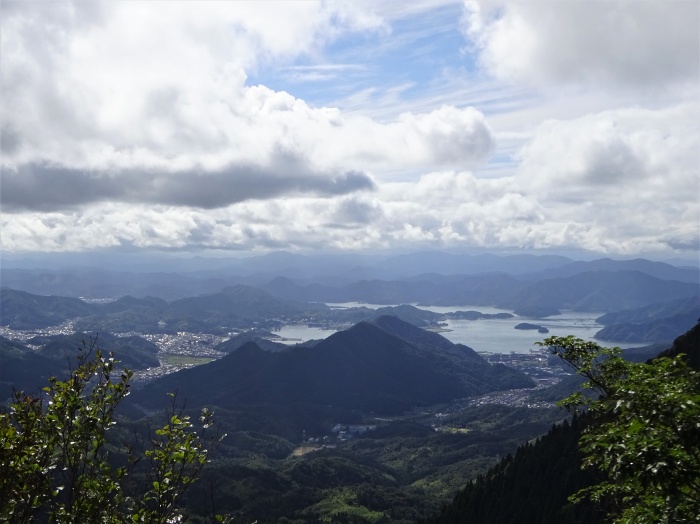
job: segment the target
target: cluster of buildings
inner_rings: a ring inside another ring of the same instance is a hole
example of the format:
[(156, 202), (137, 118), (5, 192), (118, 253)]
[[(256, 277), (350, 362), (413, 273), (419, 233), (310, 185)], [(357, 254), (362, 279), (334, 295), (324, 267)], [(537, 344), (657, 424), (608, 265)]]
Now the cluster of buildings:
[(225, 340), (225, 337), (203, 333), (183, 332), (178, 332), (175, 334), (138, 334), (143, 338), (155, 344), (159, 349), (160, 353), (194, 357), (200, 357), (221, 358), (225, 353), (212, 349)]
[(0, 336), (4, 337), (11, 340), (19, 341), (23, 343), (35, 337), (40, 336), (67, 335), (75, 334), (74, 323), (72, 319), (61, 324), (44, 328), (29, 330), (18, 330), (5, 326), (0, 326)]

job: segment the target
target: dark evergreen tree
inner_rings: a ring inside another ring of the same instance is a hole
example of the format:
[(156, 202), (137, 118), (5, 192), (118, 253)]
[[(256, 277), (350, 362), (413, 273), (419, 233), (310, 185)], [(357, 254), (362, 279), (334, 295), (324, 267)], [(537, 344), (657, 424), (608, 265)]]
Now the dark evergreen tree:
[(513, 456), (509, 455), (484, 476), (479, 476), (456, 495), (452, 503), (444, 508), (438, 517), (429, 522), (436, 524), (521, 524), (525, 523), (552, 524), (565, 522), (569, 524), (595, 524), (603, 522), (605, 512), (599, 508), (588, 505), (573, 506), (568, 500), (568, 496), (596, 480), (596, 473), (581, 470), (581, 456), (578, 450), (578, 443), (585, 420), (575, 416), (571, 423), (567, 421), (551, 429), (548, 434), (535, 442), (522, 445)]

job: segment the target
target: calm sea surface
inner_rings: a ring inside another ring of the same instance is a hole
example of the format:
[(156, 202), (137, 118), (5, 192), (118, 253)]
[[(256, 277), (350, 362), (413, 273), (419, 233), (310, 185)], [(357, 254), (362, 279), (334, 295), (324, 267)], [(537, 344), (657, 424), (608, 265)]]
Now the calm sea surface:
[[(550, 336), (562, 336), (571, 335), (588, 340), (593, 340), (593, 335), (603, 327), (594, 320), (603, 313), (589, 313), (565, 311), (560, 315), (536, 320), (524, 319), (516, 316), (510, 319), (456, 320), (447, 321), (446, 331), (439, 333), (454, 343), (464, 344), (478, 351), (486, 351), (496, 353), (508, 353), (512, 352), (525, 353), (536, 347), (534, 343)], [(288, 325), (275, 333), (286, 339), (285, 343), (292, 344), (313, 339), (320, 339), (328, 337), (336, 331), (311, 328), (305, 325)], [(447, 307), (431, 306), (420, 306), (421, 309), (442, 313), (471, 310), (486, 313), (511, 313), (513, 311), (483, 306), (464, 305)], [(523, 321), (543, 326), (549, 329), (549, 334), (542, 334), (534, 330), (517, 330), (513, 327)], [(386, 306), (366, 303), (349, 302), (347, 303), (328, 303), (330, 307), (364, 307), (375, 309)], [(636, 347), (644, 344), (605, 343), (601, 345), (628, 347)]]

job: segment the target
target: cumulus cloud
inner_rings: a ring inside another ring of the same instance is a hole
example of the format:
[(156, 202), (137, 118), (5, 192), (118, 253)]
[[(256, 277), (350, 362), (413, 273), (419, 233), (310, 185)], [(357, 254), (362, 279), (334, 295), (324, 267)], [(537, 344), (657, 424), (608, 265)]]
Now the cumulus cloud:
[(499, 77), (544, 86), (575, 84), (632, 87), (636, 89), (663, 89), (678, 83), (696, 82), (700, 71), (700, 49), (698, 45), (698, 29), (700, 22), (700, 4), (694, 1), (674, 0), (664, 2), (617, 0), (592, 2), (580, 0), (562, 2), (548, 1), (517, 1), (481, 0), (465, 2), (465, 33), (479, 51), (482, 64)]
[(353, 196), (344, 198), (338, 202), (336, 210), (334, 214), (335, 222), (332, 226), (343, 227), (363, 227), (371, 224), (375, 222), (381, 217), (383, 212), (380, 203), (371, 199)]
[(1, 80), (4, 100), (1, 117), (3, 142), (2, 205), (9, 211), (24, 209), (53, 210), (107, 200), (216, 208), (251, 199), (263, 199), (306, 193), (322, 196), (345, 194), (374, 187), (369, 172), (378, 169), (396, 171), (434, 166), (473, 165), (483, 161), (493, 148), (493, 138), (482, 113), (472, 108), (443, 107), (425, 114), (406, 113), (393, 122), (382, 122), (330, 108), (315, 108), (288, 93), (246, 84), (246, 69), (255, 68), (259, 60), (280, 60), (288, 55), (311, 53), (319, 41), (332, 40), (338, 33), (382, 27), (381, 19), (344, 5), (319, 2), (282, 3), (277, 17), (271, 20), (259, 3), (114, 2), (83, 10), (83, 3), (58, 2), (14, 7), (3, 12)]
[(582, 243), (589, 248), (595, 247), (599, 250), (634, 253), (635, 249), (662, 250), (672, 244), (691, 246), (697, 237), (697, 225), (700, 218), (700, 180), (698, 176), (700, 132), (696, 124), (700, 116), (700, 104), (690, 103), (665, 109), (653, 110), (636, 108), (608, 111), (571, 120), (546, 122), (538, 127), (532, 139), (520, 152), (520, 164), (513, 182), (519, 192), (541, 204), (546, 222), (586, 224), (585, 234), (581, 234)]
[[(685, 193), (677, 203), (663, 198), (664, 190), (658, 192), (656, 200), (644, 196), (641, 182), (626, 187), (602, 184), (589, 200), (559, 200), (541, 193), (521, 178), (524, 174), (494, 179), (481, 179), (467, 171), (437, 171), (423, 175), (417, 183), (403, 182), (380, 183), (374, 193), (334, 196), (323, 199), (301, 196), (268, 200), (248, 200), (228, 207), (209, 210), (178, 206), (106, 203), (99, 206), (88, 206), (77, 213), (48, 213), (22, 212), (0, 216), (3, 248), (13, 251), (67, 251), (113, 247), (169, 249), (219, 249), (247, 251), (273, 249), (340, 249), (345, 250), (403, 248), (423, 249), (477, 246), (487, 249), (507, 246), (529, 249), (570, 247), (617, 254), (694, 249), (698, 218), (697, 187), (678, 187), (672, 193)], [(554, 181), (560, 188), (567, 184)]]
[(696, 123), (700, 115), (700, 104), (692, 103), (659, 110), (653, 110), (636, 108), (607, 111), (570, 120), (551, 120), (543, 123), (536, 130), (533, 137), (522, 149), (519, 155), (518, 182), (522, 188), (546, 201), (579, 202), (612, 198), (657, 201), (664, 205), (696, 199), (699, 180), (697, 176), (700, 135)]
[[(286, 76), (311, 74), (328, 86), (334, 75), (359, 68), (370, 77), (380, 62), (356, 63), (352, 52), (323, 56), (345, 36), (392, 35), (391, 17), (408, 25), (444, 0), (404, 3), (279, 2), (278, 16), (269, 19), (269, 6), (256, 2), (25, 2), (8, 0), (0, 13), (2, 181), (0, 227), (3, 249), (10, 251), (67, 251), (102, 248), (263, 250), (500, 247), (545, 248), (575, 247), (620, 254), (696, 250), (700, 181), (697, 176), (700, 110), (696, 102), (678, 102), (698, 85), (697, 2), (500, 2), (466, 2), (467, 53), (477, 52), (477, 69), (460, 76), (462, 64), (446, 64), (464, 88), (455, 92), (439, 78), (422, 100), (411, 100), (415, 70), (391, 85), (364, 86), (389, 105), (380, 111), (360, 102), (343, 108), (321, 107), (306, 98), (248, 80), (258, 68), (270, 67)], [(644, 98), (639, 92), (674, 90), (674, 96)], [(464, 102), (478, 100), (490, 118)]]
[(29, 209), (52, 211), (104, 201), (143, 203), (155, 203), (212, 209), (251, 199), (265, 199), (287, 194), (309, 193), (321, 196), (335, 195), (374, 189), (374, 182), (364, 173), (352, 171), (336, 174), (308, 172), (304, 164), (291, 156), (281, 156), (277, 161), (286, 160), (278, 166), (236, 165), (215, 171), (203, 169), (171, 172), (156, 172), (141, 170), (97, 172), (64, 168), (38, 164), (21, 165), (17, 170), (5, 169), (3, 173), (2, 204), (6, 210)]

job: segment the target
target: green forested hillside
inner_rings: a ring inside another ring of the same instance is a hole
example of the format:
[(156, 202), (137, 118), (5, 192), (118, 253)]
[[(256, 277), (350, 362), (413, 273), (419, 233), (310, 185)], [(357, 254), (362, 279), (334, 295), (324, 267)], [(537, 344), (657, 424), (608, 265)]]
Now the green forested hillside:
[[(487, 474), (472, 481), (455, 497), (452, 503), (444, 507), (439, 515), (428, 522), (436, 524), (458, 523), (481, 524), (507, 524), (525, 522), (544, 524), (567, 523), (594, 524), (604, 521), (611, 508), (600, 507), (592, 502), (573, 504), (567, 498), (582, 488), (599, 482), (606, 477), (594, 469), (581, 470), (582, 456), (578, 446), (583, 427), (590, 422), (590, 416), (585, 416), (552, 428), (548, 434), (533, 444), (528, 443), (520, 447), (514, 456), (509, 456)], [(692, 329), (676, 339), (672, 347), (659, 355), (673, 357), (683, 353), (692, 368), (700, 370), (700, 323)], [(651, 445), (663, 446), (661, 442)]]
[[(60, 377), (67, 374), (70, 366), (75, 364), (75, 356), (81, 348), (88, 350), (93, 340), (91, 335), (83, 333), (75, 333), (71, 335), (50, 335), (36, 336), (29, 339), (26, 344), (0, 337), (0, 399), (9, 398), (13, 389), (20, 391), (34, 392), (45, 386), (50, 376)], [(117, 337), (107, 333), (98, 335), (97, 344), (107, 352), (113, 352), (121, 367), (137, 370), (161, 365), (157, 357), (158, 347), (138, 336)]]
[(34, 295), (23, 291), (19, 291), (3, 287), (0, 291), (0, 317), (2, 324), (15, 329), (32, 329), (56, 325), (75, 317), (89, 315), (95, 311), (95, 307), (76, 298), (53, 296)]
[(595, 478), (592, 474), (581, 470), (581, 456), (578, 450), (578, 440), (581, 434), (582, 422), (575, 418), (572, 423), (566, 422), (552, 428), (548, 434), (535, 442), (522, 445), (513, 456), (509, 455), (487, 474), (471, 481), (437, 517), (429, 521), (434, 524), (509, 524), (522, 523), (553, 524), (595, 524), (604, 522), (605, 513), (592, 506), (576, 506), (567, 501), (568, 496), (593, 482)]
[(286, 351), (270, 353), (248, 343), (222, 359), (155, 380), (132, 396), (132, 402), (149, 408), (155, 400), (170, 391), (179, 390), (191, 406), (213, 405), (231, 409), (252, 411), (251, 416), (259, 417), (264, 413), (286, 409), (301, 419), (325, 413), (326, 418), (332, 412), (349, 413), (354, 411), (395, 416), (415, 407), (447, 402), (459, 398), (515, 387), (534, 387), (534, 382), (523, 374), (500, 365), (494, 366), (487, 363), (469, 347), (453, 344), (437, 334), (425, 331), (393, 317), (381, 317), (375, 324), (363, 322), (333, 335), (311, 347), (293, 347)]
[(229, 436), (224, 440), (204, 472), (203, 481), (194, 487), (187, 500), (187, 506), (195, 513), (206, 514), (211, 503), (220, 511), (230, 512), (241, 522), (308, 522), (407, 523), (416, 522), (436, 514), (460, 487), (479, 474), (483, 474), (499, 458), (515, 451), (518, 443), (543, 433), (561, 414), (560, 410), (484, 406), (466, 408), (462, 421), (446, 422), (442, 431), (436, 431), (427, 425), (425, 416), (421, 421), (399, 420), (380, 423), (377, 427), (346, 441), (331, 441), (327, 447), (311, 451), (319, 444), (307, 443), (307, 454), (292, 457), (292, 450), (301, 443), (256, 432), (235, 430), (238, 421), (229, 420), (227, 412), (217, 411), (217, 417)]
[[(388, 322), (408, 333), (415, 332), (416, 336), (407, 340), (374, 324), (363, 322), (333, 335), (311, 347), (293, 347), (285, 351), (271, 353), (249, 343), (219, 360), (157, 379), (132, 395), (127, 402), (150, 409), (168, 392), (178, 390), (191, 406), (215, 406), (240, 413), (243, 429), (265, 430), (288, 436), (299, 434), (302, 428), (324, 427), (333, 422), (358, 420), (362, 413), (397, 415), (419, 406), (448, 402), (455, 399), (513, 387), (533, 387), (533, 382), (522, 373), (500, 366), (492, 366), (467, 347), (453, 344), (437, 334), (427, 332), (394, 318)], [(410, 343), (421, 337), (438, 340), (437, 345)]]

